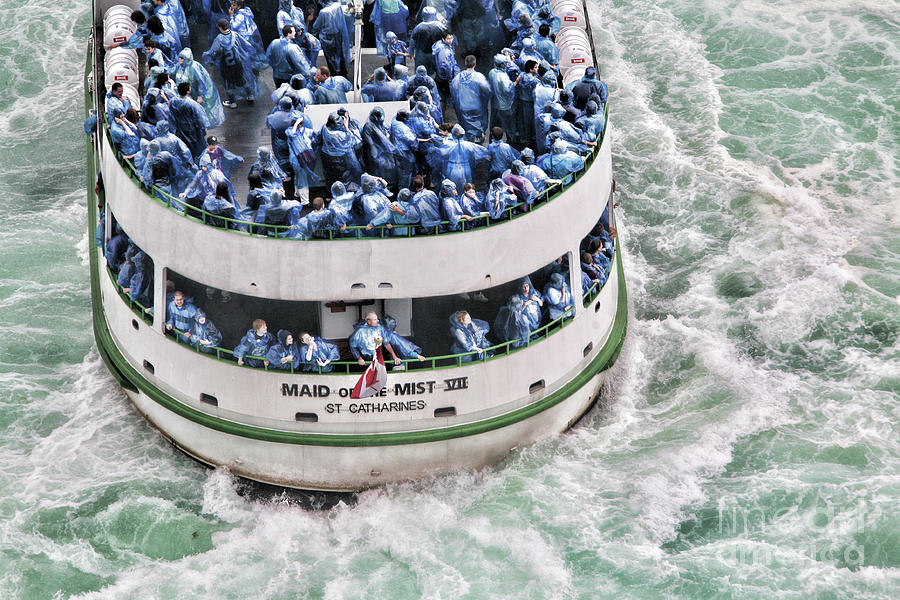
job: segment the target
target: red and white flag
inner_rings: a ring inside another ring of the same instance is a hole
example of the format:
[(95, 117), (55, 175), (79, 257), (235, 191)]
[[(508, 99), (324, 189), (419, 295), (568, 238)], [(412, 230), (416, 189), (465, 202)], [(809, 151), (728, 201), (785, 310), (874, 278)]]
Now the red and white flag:
[(387, 373), (385, 364), (382, 353), (382, 347), (380, 344), (376, 349), (373, 360), (362, 375), (356, 384), (350, 396), (353, 399), (359, 399), (372, 396), (380, 392), (385, 386)]

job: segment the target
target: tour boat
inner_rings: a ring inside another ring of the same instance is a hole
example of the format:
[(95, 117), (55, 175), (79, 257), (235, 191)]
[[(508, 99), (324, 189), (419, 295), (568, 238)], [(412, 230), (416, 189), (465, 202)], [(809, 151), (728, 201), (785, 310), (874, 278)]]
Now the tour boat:
[[(101, 247), (91, 246), (90, 265), (94, 335), (101, 358), (138, 411), (175, 447), (208, 466), (226, 468), (236, 476), (279, 486), (322, 491), (355, 491), (389, 483), (495, 466), (517, 448), (570, 429), (597, 400), (625, 339), (627, 315), (626, 290), (618, 238), (606, 280), (582, 293), (580, 244), (599, 221), (615, 231), (610, 121), (581, 170), (545, 190), (528, 212), (510, 208), (504, 218), (450, 232), (436, 230), (401, 236), (382, 227), (323, 239), (300, 240), (261, 234), (249, 224), (243, 231), (211, 226), (209, 215), (197, 210), (186, 214), (157, 190), (146, 189), (129, 161), (118, 158), (103, 116), (105, 95), (114, 80), (130, 82), (126, 95), (140, 94), (143, 68), (121, 57), (126, 66), (111, 64), (107, 38), (123, 35), (107, 17), (116, 6), (122, 16), (139, 6), (135, 1), (93, 0), (93, 31), (87, 47), (84, 106), (101, 116), (96, 131), (87, 141), (88, 234), (110, 240), (113, 220), (146, 256), (153, 275), (151, 301), (142, 306), (118, 284)], [(522, 338), (501, 343), (490, 331), (493, 346), (480, 353), (452, 354), (448, 318), (461, 309), (489, 324), (525, 276), (540, 292), (561, 256), (574, 298), (571, 309)], [(242, 334), (261, 316), (271, 330), (307, 331), (337, 344), (343, 356), (328, 371), (239, 366), (232, 353)], [(424, 360), (404, 360), (401, 371), (388, 361), (386, 383), (376, 395), (358, 400), (350, 397), (364, 369), (346, 351), (347, 340), (370, 309), (389, 321), (394, 331), (422, 347)], [(223, 335), (221, 346), (200, 349), (179, 341), (179, 331), (166, 328), (166, 307), (175, 288), (204, 310)], [(269, 143), (261, 120), (269, 107), (265, 93), (253, 107), (228, 110), (225, 124), (215, 131), (221, 145), (254, 161), (248, 149)], [(564, 82), (575, 81), (596, 59), (592, 46), (588, 55), (575, 51), (564, 71)], [(591, 39), (586, 6), (579, 0), (563, 28), (580, 27), (579, 39)], [(354, 54), (356, 90), (366, 62), (374, 62), (373, 51), (361, 48), (358, 26)], [(345, 107), (363, 123), (373, 104), (352, 101)], [(306, 109), (318, 126), (335, 106), (311, 106)], [(387, 122), (398, 107), (385, 104)], [(275, 15), (256, 15), (260, 24)]]

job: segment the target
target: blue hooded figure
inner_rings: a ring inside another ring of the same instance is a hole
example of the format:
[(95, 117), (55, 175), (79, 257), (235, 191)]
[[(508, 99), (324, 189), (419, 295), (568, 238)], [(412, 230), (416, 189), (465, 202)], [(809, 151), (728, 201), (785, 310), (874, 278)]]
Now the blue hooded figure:
[(535, 88), (534, 114), (535, 118), (539, 115), (544, 112), (544, 105), (555, 103), (558, 99), (559, 95), (559, 91), (556, 86), (557, 81), (556, 74), (552, 71), (547, 71)]
[(393, 190), (397, 190), (397, 170), (395, 160), (396, 148), (391, 140), (390, 132), (384, 122), (384, 110), (380, 107), (374, 107), (370, 113), (367, 121), (362, 130), (363, 154), (365, 167), (368, 172), (375, 173), (387, 181), (387, 186)]
[(193, 60), (191, 48), (184, 48), (179, 54), (178, 63), (174, 70), (173, 78), (177, 83), (188, 82), (191, 86), (191, 93), (193, 97), (201, 97), (203, 101), (201, 105), (207, 117), (207, 128), (212, 129), (220, 126), (225, 120), (224, 109), (217, 89), (209, 73), (200, 63)]
[(515, 85), (508, 74), (507, 69), (509, 58), (503, 54), (496, 54), (493, 59), (494, 66), (488, 74), (488, 79), (491, 90), (491, 124), (499, 122), (511, 143), (517, 143), (518, 135), (514, 113)]
[(558, 179), (565, 179), (571, 174), (584, 168), (584, 160), (580, 155), (573, 151), (567, 150), (564, 144), (561, 140), (557, 140), (552, 147), (551, 153), (543, 155), (538, 159), (538, 166), (540, 167), (553, 178)]
[(401, 109), (396, 114), (390, 128), (390, 139), (395, 148), (394, 159), (397, 172), (397, 188), (408, 188), (415, 172), (415, 153), (418, 148), (418, 139), (413, 131), (409, 126), (409, 111)]
[[(428, 140), (437, 135), (437, 125), (429, 110), (428, 105), (424, 102), (417, 102), (415, 108), (411, 113), (408, 123), (418, 140)], [(421, 153), (427, 152), (431, 146), (430, 142), (419, 142), (418, 151)]]
[(480, 142), (488, 125), (488, 108), (491, 97), (491, 89), (485, 76), (475, 70), (476, 63), (473, 55), (466, 58), (466, 69), (455, 76), (450, 85), (451, 94), (459, 123), (464, 128), (467, 140)]
[(572, 316), (574, 303), (571, 291), (567, 283), (567, 278), (568, 272), (565, 274), (556, 272), (551, 274), (549, 283), (545, 286), (543, 296), (545, 306), (547, 310), (549, 320), (555, 320), (563, 316)]
[(266, 126), (270, 131), (270, 137), (274, 156), (278, 164), (285, 173), (290, 172), (290, 152), (287, 131), (294, 123), (295, 119), (293, 103), (289, 97), (282, 97), (274, 111), (266, 117)]
[(176, 178), (178, 170), (172, 156), (169, 152), (161, 150), (159, 140), (154, 140), (149, 143), (149, 152), (141, 174), (141, 181), (150, 189), (156, 188), (163, 193), (156, 193), (160, 199), (171, 205), (170, 197), (173, 191), (172, 186)]
[(522, 310), (525, 316), (528, 318), (531, 329), (534, 330), (540, 327), (542, 308), (544, 303), (542, 295), (538, 291), (533, 288), (530, 278), (527, 276), (521, 280), (516, 296), (522, 303)]
[(253, 328), (249, 329), (235, 349), (233, 353), (240, 366), (245, 363), (249, 366), (254, 367), (268, 366), (269, 361), (266, 357), (270, 347), (276, 343), (276, 339), (272, 334), (268, 332), (266, 323), (261, 319), (256, 319), (253, 324)]
[(434, 73), (436, 69), (435, 60), (432, 52), (433, 44), (439, 40), (446, 25), (438, 20), (438, 13), (434, 7), (427, 6), (422, 8), (420, 22), (414, 27), (410, 36), (410, 54), (415, 57), (416, 67), (422, 66), (430, 73)]
[(222, 335), (213, 323), (208, 318), (205, 312), (198, 309), (195, 314), (192, 326), (190, 330), (191, 335), (189, 339), (189, 343), (201, 352), (212, 354), (216, 354), (216, 348), (222, 343)]
[(156, 125), (162, 121), (168, 122), (170, 114), (168, 101), (162, 98), (167, 97), (167, 93), (158, 87), (152, 87), (147, 90), (143, 100), (141, 109), (143, 117), (152, 125)]
[(120, 267), (117, 279), (117, 285), (122, 288), (127, 288), (135, 271), (134, 256), (138, 251), (137, 247), (129, 241), (124, 257), (124, 259)]
[(441, 222), (440, 205), (438, 197), (431, 190), (425, 189), (421, 189), (414, 194), (410, 204), (419, 218), (418, 220), (420, 224), (428, 233), (432, 233), (434, 227), (439, 226)]
[(309, 185), (320, 182), (320, 178), (314, 171), (317, 155), (315, 144), (316, 136), (311, 120), (306, 114), (302, 114), (286, 132), (289, 151), (290, 164), (293, 171), (293, 181), (295, 192), (308, 189)]
[(278, 343), (271, 346), (268, 350), (265, 356), (269, 363), (268, 368), (272, 370), (288, 371), (299, 368), (299, 353), (293, 335), (287, 330), (282, 329), (277, 332)]
[(250, 174), (255, 173), (259, 174), (262, 180), (263, 187), (269, 190), (280, 190), (283, 186), (283, 181), (287, 178), (287, 174), (283, 171), (278, 162), (272, 155), (272, 153), (268, 148), (262, 147), (257, 148), (257, 159), (250, 168)]
[(414, 89), (412, 93), (412, 98), (410, 102), (411, 109), (415, 110), (419, 102), (423, 103), (427, 106), (429, 114), (431, 115), (436, 125), (443, 122), (443, 114), (441, 109), (440, 102), (434, 100), (429, 91), (424, 85)]
[(294, 200), (284, 200), (281, 189), (272, 191), (271, 196), (271, 201), (267, 204), (263, 205), (258, 209), (255, 222), (262, 225), (267, 225), (286, 226), (293, 227), (297, 226), (300, 218), (300, 203)]
[(502, 342), (513, 342), (511, 347), (516, 348), (524, 346), (530, 337), (532, 329), (528, 318), (524, 313), (522, 300), (515, 295), (510, 297), (505, 305), (500, 308), (494, 322), (494, 330)]
[(280, 30), (281, 37), (275, 39), (270, 43), (266, 52), (266, 58), (272, 69), (272, 74), (275, 85), (278, 86), (289, 81), (294, 74), (308, 72), (310, 65), (300, 48), (294, 41), (285, 36), (284, 32)]
[(516, 196), (517, 202), (532, 205), (537, 197), (537, 192), (534, 186), (531, 182), (524, 174), (524, 162), (517, 160), (512, 163), (510, 170), (504, 173), (503, 182), (513, 189)]
[(201, 158), (201, 166), (191, 182), (179, 196), (182, 199), (186, 200), (189, 205), (199, 208), (206, 197), (215, 194), (218, 186), (223, 183), (227, 188), (229, 197), (234, 198), (236, 193), (233, 186), (223, 173), (217, 169), (213, 168), (206, 155)]
[(466, 214), (461, 205), (457, 188), (452, 181), (445, 179), (441, 184), (440, 194), (441, 209), (443, 220), (450, 222), (442, 227), (447, 231), (456, 231), (460, 229), (460, 222), (464, 220), (468, 222), (473, 218)]
[(477, 165), (488, 161), (490, 157), (488, 150), (482, 146), (463, 140), (464, 129), (458, 124), (453, 126), (451, 133), (453, 140), (441, 146), (428, 156), (429, 163), (435, 168), (439, 169), (444, 178), (452, 180), (456, 185), (457, 189), (463, 189), (465, 183), (473, 181), (473, 173)]
[(212, 45), (202, 56), (203, 63), (216, 64), (225, 86), (228, 105), (233, 107), (235, 101), (241, 99), (254, 100), (258, 94), (258, 87), (256, 74), (253, 68), (252, 58), (255, 52), (246, 40), (230, 30), (230, 26), (227, 20), (221, 18), (218, 22), (219, 32)]
[(252, 50), (251, 59), (254, 70), (258, 72), (266, 68), (268, 64), (266, 53), (259, 30), (256, 24), (252, 10), (248, 7), (243, 6), (243, 0), (232, 0), (233, 4), (238, 8), (231, 14), (230, 27), (233, 32), (244, 39)]
[(484, 352), (493, 344), (485, 337), (490, 331), (490, 325), (486, 321), (479, 319), (473, 319), (468, 312), (463, 310), (449, 316), (451, 343), (450, 354), (466, 354), (460, 358), (460, 362), (470, 362), (474, 360), (481, 360), (493, 356), (493, 351)]
[(359, 205), (362, 215), (363, 222), (370, 224), (375, 218), (389, 209), (389, 202), (386, 196), (379, 189), (378, 181), (372, 176), (368, 174), (362, 174), (362, 189), (358, 199)]
[(166, 29), (178, 38), (179, 42), (182, 47), (186, 47), (190, 45), (190, 32), (185, 14), (178, 0), (157, 0), (150, 2), (153, 8), (153, 12), (163, 23)]
[(183, 47), (178, 37), (173, 33), (174, 29), (169, 25), (160, 20), (158, 16), (154, 15), (147, 20), (147, 30), (150, 38), (155, 43), (157, 48), (166, 56), (166, 66), (172, 65), (176, 62), (177, 56)]
[(586, 138), (593, 141), (598, 141), (605, 127), (605, 115), (600, 111), (597, 103), (593, 100), (589, 100), (586, 105), (584, 113), (576, 119), (576, 123), (580, 126), (585, 133)]
[(108, 266), (111, 271), (115, 272), (119, 271), (128, 249), (131, 243), (127, 235), (116, 225), (116, 230), (114, 234), (106, 244), (104, 251), (104, 255)]
[(320, 372), (327, 373), (333, 370), (333, 362), (340, 361), (340, 352), (336, 344), (317, 336), (313, 336), (307, 332), (303, 332), (300, 336), (300, 344), (298, 357), (302, 366), (302, 370), (306, 372)]
[(324, 0), (325, 5), (320, 11), (312, 27), (322, 45), (328, 67), (332, 74), (347, 76), (350, 64), (350, 50), (351, 42), (346, 19), (342, 5), (338, 0)]
[(153, 285), (154, 277), (152, 260), (142, 251), (138, 251), (134, 257), (134, 272), (128, 286), (128, 293), (132, 300), (145, 308), (153, 307)]
[(303, 11), (298, 7), (293, 5), (292, 0), (279, 0), (279, 9), (276, 16), (276, 21), (277, 31), (281, 32), (286, 25), (291, 25), (298, 29), (298, 31), (303, 30), (305, 21)]
[(440, 103), (440, 96), (434, 79), (428, 75), (428, 72), (425, 66), (421, 65), (416, 67), (414, 76), (408, 83), (408, 89), (414, 90), (420, 87), (426, 87), (435, 103)]
[(140, 138), (134, 125), (124, 118), (122, 114), (116, 109), (115, 120), (109, 123), (110, 135), (115, 146), (123, 157), (127, 159), (132, 159), (137, 155), (140, 150)]
[(344, 236), (355, 235), (353, 231), (346, 231), (346, 227), (354, 226), (359, 224), (359, 220), (354, 210), (356, 194), (352, 192), (348, 192), (344, 183), (337, 181), (330, 186), (332, 198), (327, 209), (332, 215), (332, 221), (336, 229), (344, 231)]
[(597, 78), (597, 71), (595, 67), (588, 67), (581, 79), (566, 86), (573, 94), (573, 104), (576, 109), (580, 110), (584, 110), (590, 97), (595, 94), (600, 98), (601, 108), (604, 107), (608, 99), (608, 88), (606, 84)]
[(326, 186), (330, 187), (335, 181), (346, 181), (351, 182), (360, 180), (362, 171), (355, 153), (355, 148), (362, 140), (350, 123), (348, 114), (341, 115), (337, 112), (332, 112), (319, 132), (321, 150), (320, 156), (326, 181)]
[(170, 153), (176, 168), (175, 178), (172, 182), (172, 191), (183, 189), (194, 177), (194, 159), (188, 146), (176, 135), (170, 131), (170, 125), (168, 121), (159, 121), (157, 125), (157, 136), (153, 141), (159, 142), (160, 150)]
[(182, 82), (179, 86), (179, 96), (172, 100), (170, 104), (170, 121), (174, 125), (176, 134), (182, 139), (189, 148), (192, 159), (197, 160), (206, 147), (205, 141), (208, 124), (205, 112), (201, 105), (190, 97), (190, 83)]
[(515, 195), (503, 181), (502, 179), (498, 178), (491, 181), (485, 200), (486, 208), (492, 220), (500, 220), (508, 217), (506, 209), (517, 204), (517, 200)]
[(492, 134), (492, 140), (488, 147), (488, 151), (490, 155), (489, 175), (489, 179), (493, 179), (499, 177), (512, 166), (512, 162), (520, 158), (520, 152), (502, 140), (502, 132), (495, 130)]
[(374, 0), (374, 6), (369, 21), (374, 25), (377, 51), (379, 56), (387, 56), (388, 50), (386, 43), (388, 33), (394, 33), (397, 41), (406, 42), (408, 38), (407, 18), (409, 14), (409, 10), (401, 0)]

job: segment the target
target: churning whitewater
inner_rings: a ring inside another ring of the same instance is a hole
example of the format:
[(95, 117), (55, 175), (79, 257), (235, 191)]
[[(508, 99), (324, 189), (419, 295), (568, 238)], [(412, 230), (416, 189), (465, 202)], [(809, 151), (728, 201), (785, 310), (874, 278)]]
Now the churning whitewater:
[(0, 11), (0, 313), (0, 424), (0, 597), (17, 599), (238, 598), (410, 599), (493, 598), (895, 598), (900, 587), (900, 172), (900, 21), (897, 1), (844, 3), (825, 0), (597, 0), (591, 15), (603, 79), (609, 84), (619, 224), (631, 306), (628, 339), (602, 402), (569, 434), (520, 449), (495, 469), (367, 491), (351, 502), (318, 509), (278, 491), (252, 490), (223, 471), (209, 471), (175, 451), (134, 411), (98, 356), (91, 332), (81, 91), (90, 4), (71, 0), (2, 1)]

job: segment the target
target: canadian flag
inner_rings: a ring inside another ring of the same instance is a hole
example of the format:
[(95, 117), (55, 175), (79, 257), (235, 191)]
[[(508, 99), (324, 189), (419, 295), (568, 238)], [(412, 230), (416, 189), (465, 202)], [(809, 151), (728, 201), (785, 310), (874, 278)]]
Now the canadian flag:
[(382, 347), (380, 344), (376, 349), (375, 357), (357, 382), (350, 396), (353, 399), (359, 399), (372, 396), (380, 392), (385, 386), (387, 373), (385, 364), (382, 353)]

